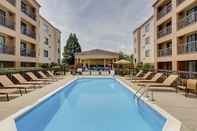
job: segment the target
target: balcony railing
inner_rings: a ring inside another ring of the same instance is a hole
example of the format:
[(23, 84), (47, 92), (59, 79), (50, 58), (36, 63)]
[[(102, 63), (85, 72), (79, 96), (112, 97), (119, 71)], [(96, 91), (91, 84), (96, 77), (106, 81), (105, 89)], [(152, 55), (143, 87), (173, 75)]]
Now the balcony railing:
[(169, 5), (164, 6), (162, 10), (158, 12), (158, 19), (162, 18), (163, 17), (170, 12), (171, 12), (172, 8), (172, 4), (167, 4)]
[(36, 37), (36, 33), (28, 30), (21, 30), (21, 33), (35, 39)]
[(16, 6), (16, 0), (7, 0), (8, 2), (14, 6)]
[(33, 13), (26, 9), (22, 8), (21, 11), (28, 16), (34, 20), (36, 20), (36, 15), (33, 14)]
[(177, 0), (176, 3), (177, 1), (177, 6), (184, 2), (186, 0)]
[(185, 44), (180, 44), (177, 46), (178, 50), (178, 54), (194, 53), (197, 53), (197, 41), (193, 41)]
[(22, 55), (20, 56), (31, 57), (36, 57), (36, 51), (33, 49), (21, 49), (20, 54)]
[(190, 14), (191, 15), (186, 16), (180, 20), (178, 22), (178, 29), (181, 29), (187, 26), (197, 22), (197, 12), (194, 12)]
[(169, 34), (172, 32), (172, 26), (168, 26), (158, 32), (158, 38), (160, 38)]
[(172, 54), (172, 48), (170, 47), (168, 48), (160, 49), (158, 52), (158, 57), (169, 56), (173, 55)]
[(13, 48), (4, 47), (0, 47), (0, 54), (5, 54), (14, 55), (15, 53), (15, 49)]
[(9, 19), (2, 15), (0, 15), (0, 25), (1, 25), (14, 30), (15, 28), (15, 22), (13, 20)]

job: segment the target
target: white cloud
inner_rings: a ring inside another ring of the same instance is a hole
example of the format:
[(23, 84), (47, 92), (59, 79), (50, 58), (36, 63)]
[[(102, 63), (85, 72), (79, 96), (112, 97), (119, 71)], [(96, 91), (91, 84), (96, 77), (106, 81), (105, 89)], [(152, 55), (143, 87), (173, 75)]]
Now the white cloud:
[(132, 51), (132, 33), (135, 28), (151, 15), (152, 11), (152, 2), (149, 0), (38, 0), (42, 6), (41, 10), (41, 14), (54, 24), (57, 27), (62, 31), (62, 49), (65, 44), (68, 36), (70, 32), (75, 32), (78, 36), (80, 42), (82, 46), (83, 50), (98, 48), (111, 50), (118, 51), (123, 50), (131, 55)]

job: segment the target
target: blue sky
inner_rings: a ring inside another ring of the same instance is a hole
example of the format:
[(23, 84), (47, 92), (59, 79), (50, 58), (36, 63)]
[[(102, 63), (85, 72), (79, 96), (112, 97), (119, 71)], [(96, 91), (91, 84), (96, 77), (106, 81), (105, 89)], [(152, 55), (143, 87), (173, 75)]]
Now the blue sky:
[(48, 19), (54, 26), (61, 30), (62, 34), (62, 49), (64, 45), (65, 46), (69, 33), (72, 32), (76, 33), (78, 37), (83, 50), (95, 49), (96, 48), (110, 50), (120, 52), (118, 51), (123, 51), (130, 54), (133, 52), (132, 49), (133, 40), (132, 39), (132, 33), (135, 28), (142, 23), (152, 15), (152, 0), (37, 0), (41, 5), (41, 15)]

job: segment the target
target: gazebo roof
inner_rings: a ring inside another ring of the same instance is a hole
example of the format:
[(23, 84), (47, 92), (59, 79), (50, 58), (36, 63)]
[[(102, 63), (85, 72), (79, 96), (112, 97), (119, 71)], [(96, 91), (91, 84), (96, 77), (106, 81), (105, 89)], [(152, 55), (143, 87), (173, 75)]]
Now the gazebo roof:
[(94, 50), (84, 51), (80, 53), (76, 53), (75, 56), (78, 58), (119, 58), (119, 54), (115, 52), (105, 50), (97, 49), (92, 49)]

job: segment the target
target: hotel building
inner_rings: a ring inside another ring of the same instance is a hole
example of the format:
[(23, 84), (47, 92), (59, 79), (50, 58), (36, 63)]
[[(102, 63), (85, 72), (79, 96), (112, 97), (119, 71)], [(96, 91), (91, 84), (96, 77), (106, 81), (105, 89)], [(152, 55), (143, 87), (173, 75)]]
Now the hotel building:
[(134, 48), (134, 64), (136, 65), (141, 63), (143, 64), (148, 63), (154, 65), (154, 52), (155, 54), (154, 47), (154, 19), (152, 15), (146, 22), (141, 25), (136, 29), (134, 30), (133, 35), (134, 40), (133, 44)]
[(0, 0), (0, 68), (9, 67), (31, 67), (36, 66), (37, 63), (40, 63), (39, 58), (40, 54), (39, 49), (40, 51), (40, 27), (40, 20), (39, 11), (40, 7), (39, 3), (36, 2), (36, 0)]
[(41, 15), (40, 18), (40, 26), (39, 31), (40, 29), (39, 44), (39, 50), (38, 48), (39, 54), (38, 52), (39, 63), (60, 63), (60, 58), (61, 54), (60, 49), (61, 44), (60, 46), (61, 36), (61, 32), (51, 24), (44, 18)]
[(155, 37), (155, 51), (156, 49), (155, 58), (155, 65), (156, 69), (161, 70), (185, 71), (193, 72), (197, 72), (197, 1), (195, 0), (158, 0), (153, 4), (154, 9)]

